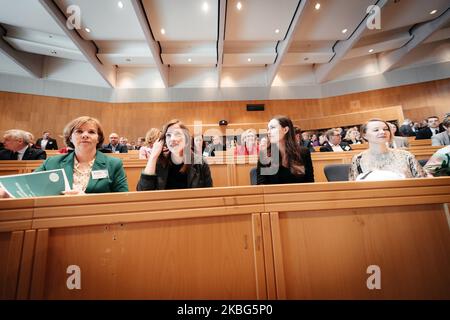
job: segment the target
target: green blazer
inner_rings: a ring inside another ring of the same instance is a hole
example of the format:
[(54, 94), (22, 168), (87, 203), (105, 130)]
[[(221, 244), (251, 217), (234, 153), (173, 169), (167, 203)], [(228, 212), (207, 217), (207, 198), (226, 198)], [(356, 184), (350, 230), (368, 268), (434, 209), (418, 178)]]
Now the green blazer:
[[(123, 167), (122, 160), (112, 157), (107, 156), (97, 150), (95, 160), (91, 171), (102, 170), (108, 170), (108, 177), (100, 179), (92, 179), (92, 174), (90, 178), (85, 193), (98, 193), (121, 192), (125, 192), (129, 191), (128, 187), (127, 178)], [(68, 179), (71, 189), (73, 186), (73, 178), (74, 158), (75, 152), (71, 152), (64, 155), (50, 157), (39, 167), (34, 172), (59, 169), (64, 169)]]

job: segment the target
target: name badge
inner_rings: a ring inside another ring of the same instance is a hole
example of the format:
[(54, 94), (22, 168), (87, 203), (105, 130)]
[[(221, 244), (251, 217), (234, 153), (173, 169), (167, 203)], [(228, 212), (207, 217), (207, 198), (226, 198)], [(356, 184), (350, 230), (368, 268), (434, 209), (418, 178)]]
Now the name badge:
[(96, 171), (91, 171), (92, 179), (96, 180), (99, 179), (107, 178), (108, 176), (108, 170), (94, 170)]

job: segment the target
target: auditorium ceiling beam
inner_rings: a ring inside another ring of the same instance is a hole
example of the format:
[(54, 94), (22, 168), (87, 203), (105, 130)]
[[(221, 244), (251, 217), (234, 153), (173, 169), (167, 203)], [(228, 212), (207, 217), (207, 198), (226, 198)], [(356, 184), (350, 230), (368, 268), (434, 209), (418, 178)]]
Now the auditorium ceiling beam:
[(42, 78), (43, 74), (43, 66), (44, 60), (43, 56), (38, 55), (19, 51), (10, 46), (10, 44), (2, 37), (6, 36), (6, 30), (0, 25), (0, 52), (7, 56), (10, 59), (17, 65), (33, 77), (36, 78)]
[(296, 11), (291, 23), (288, 31), (284, 40), (279, 42), (277, 46), (277, 57), (275, 63), (268, 66), (267, 69), (267, 83), (270, 88), (282, 64), (282, 63), (285, 58), (293, 39), (293, 36), (301, 19), (300, 19), (306, 5), (309, 0), (302, 0), (299, 4)]
[(116, 84), (116, 67), (111, 65), (112, 66), (105, 65), (101, 63), (97, 56), (98, 50), (95, 44), (91, 41), (83, 39), (75, 29), (69, 29), (66, 24), (67, 20), (66, 16), (64, 14), (52, 0), (38, 0), (43, 7), (45, 9), (67, 36), (81, 52), (87, 60), (102, 77), (110, 87), (114, 88)]
[[(315, 68), (315, 73), (316, 79), (318, 83), (323, 83), (330, 80), (330, 76), (332, 72), (338, 65), (358, 41), (362, 36), (366, 30), (367, 26), (367, 22), (371, 16), (367, 13), (363, 20), (352, 34), (347, 40), (342, 40), (337, 42), (333, 47), (334, 55), (330, 62), (321, 64)], [(382, 9), (386, 4), (389, 0), (378, 0), (375, 5)]]
[(428, 38), (435, 32), (445, 25), (450, 21), (450, 7), (442, 14), (437, 18), (433, 20), (412, 28), (411, 35), (412, 35), (411, 40), (402, 47), (392, 51), (383, 53), (380, 53), (378, 59), (380, 71), (382, 73), (390, 71), (396, 68), (399, 64), (410, 52), (416, 48)]
[(219, 22), (218, 31), (217, 54), (217, 69), (218, 83), (218, 87), (222, 86), (221, 85), (221, 81), (223, 62), (224, 41), (225, 35), (226, 16), (226, 12), (227, 0), (220, 0), (219, 3)]
[(151, 29), (141, 0), (130, 0), (140, 25), (145, 37), (147, 43), (154, 59), (156, 67), (159, 72), (164, 85), (166, 88), (169, 87), (169, 67), (163, 64), (161, 57), (161, 50), (160, 46), (154, 37)]

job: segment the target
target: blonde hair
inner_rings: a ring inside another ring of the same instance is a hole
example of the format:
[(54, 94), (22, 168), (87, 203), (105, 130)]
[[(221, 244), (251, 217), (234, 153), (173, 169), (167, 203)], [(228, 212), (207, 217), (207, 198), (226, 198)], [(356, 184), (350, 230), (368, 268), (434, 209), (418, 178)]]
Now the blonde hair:
[(145, 141), (144, 145), (146, 146), (150, 146), (154, 144), (160, 137), (161, 136), (161, 132), (159, 129), (155, 128), (152, 128), (148, 131), (147, 132), (145, 137)]

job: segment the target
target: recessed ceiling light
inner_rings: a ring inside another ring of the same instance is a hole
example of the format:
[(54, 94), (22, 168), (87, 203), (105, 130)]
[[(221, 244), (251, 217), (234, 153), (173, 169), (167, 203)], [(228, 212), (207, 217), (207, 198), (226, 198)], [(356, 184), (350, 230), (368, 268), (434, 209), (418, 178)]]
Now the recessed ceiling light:
[(315, 5), (315, 9), (318, 10), (320, 9), (321, 5), (320, 3), (316, 3)]
[(250, 62), (253, 60), (250, 58), (248, 58), (247, 61)]
[(85, 28), (85, 31), (89, 33), (92, 31), (88, 28)]
[(122, 1), (119, 1), (117, 4), (120, 9), (122, 9), (124, 6)]
[(432, 15), (436, 13), (437, 11), (438, 10), (433, 10), (429, 13)]
[(49, 38), (53, 38), (53, 36), (51, 35), (49, 35)]
[(349, 30), (347, 29), (343, 29), (341, 32), (344, 34)]
[(188, 58), (188, 62), (191, 62), (193, 60), (190, 58)]
[(277, 34), (281, 31), (278, 29), (276, 29), (275, 32)]
[(163, 28), (162, 27), (160, 31), (162, 32), (160, 33), (164, 35), (165, 33), (165, 29)]
[(51, 53), (52, 54), (56, 55), (58, 53), (54, 50), (52, 50)]
[(310, 58), (306, 57), (305, 56), (304, 61), (308, 61), (309, 59)]
[(238, 2), (236, 6), (237, 9), (240, 10), (242, 9), (242, 3), (240, 2)]
[(203, 2), (202, 9), (204, 12), (208, 12), (209, 10), (209, 6), (208, 2), (204, 1), (206, 2)]
[(371, 49), (367, 52), (371, 53), (375, 50), (373, 49)]
[(126, 58), (126, 60), (127, 62), (131, 62), (131, 58)]

